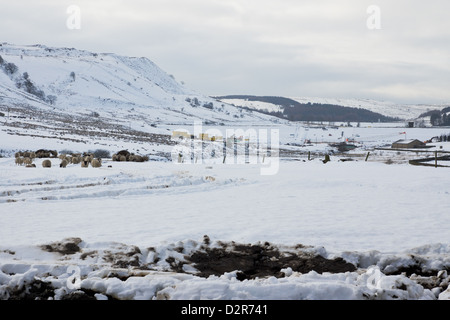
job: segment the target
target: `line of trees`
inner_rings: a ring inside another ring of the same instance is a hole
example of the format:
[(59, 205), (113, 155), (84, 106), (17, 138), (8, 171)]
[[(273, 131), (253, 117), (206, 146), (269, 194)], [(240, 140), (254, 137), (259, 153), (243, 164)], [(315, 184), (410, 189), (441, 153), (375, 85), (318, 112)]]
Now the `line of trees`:
[(444, 108), (440, 113), (436, 112), (431, 114), (430, 119), (431, 124), (435, 126), (450, 126), (450, 115), (446, 114), (450, 112), (450, 107), (446, 108)]
[(430, 117), (430, 121), (431, 125), (436, 126), (450, 126), (450, 107), (446, 107), (441, 110), (434, 110), (426, 112), (420, 115), (419, 117)]

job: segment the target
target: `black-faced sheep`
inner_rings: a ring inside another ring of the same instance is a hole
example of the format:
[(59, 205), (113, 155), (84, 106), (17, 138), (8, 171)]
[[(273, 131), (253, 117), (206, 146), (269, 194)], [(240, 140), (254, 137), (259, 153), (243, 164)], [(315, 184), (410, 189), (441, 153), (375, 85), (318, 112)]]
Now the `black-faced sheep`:
[(81, 162), (81, 167), (84, 168), (88, 168), (90, 161), (89, 161), (85, 159), (84, 158)]
[(64, 158), (61, 162), (60, 164), (60, 168), (66, 168), (69, 163), (67, 159)]
[(83, 157), (85, 161), (89, 161), (89, 162), (93, 160), (94, 158), (94, 154), (90, 153), (85, 153), (84, 152)]

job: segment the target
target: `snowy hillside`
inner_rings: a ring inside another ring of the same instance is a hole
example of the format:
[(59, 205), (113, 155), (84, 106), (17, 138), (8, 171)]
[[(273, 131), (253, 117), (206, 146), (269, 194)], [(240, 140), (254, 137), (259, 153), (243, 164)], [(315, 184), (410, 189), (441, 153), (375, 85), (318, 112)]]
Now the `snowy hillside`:
[(50, 101), (51, 105), (59, 110), (83, 112), (84, 111), (97, 111), (102, 116), (120, 116), (120, 113), (134, 108), (135, 113), (150, 114), (154, 120), (166, 123), (184, 123), (195, 118), (217, 122), (242, 120), (247, 121), (271, 118), (258, 116), (257, 118), (247, 114), (243, 115), (239, 110), (189, 89), (176, 81), (174, 76), (167, 74), (147, 58), (127, 57), (109, 53), (96, 53), (70, 48), (52, 48), (41, 45), (20, 46), (3, 43), (0, 47), (0, 54), (5, 63), (14, 64), (18, 69), (11, 73), (0, 72), (0, 84), (2, 99), (13, 98), (35, 105), (40, 99), (41, 105), (50, 102), (35, 95), (30, 97), (24, 85), (18, 88), (18, 84), (28, 78), (37, 90), (41, 90), (46, 97), (53, 96), (55, 101)]
[(245, 99), (224, 98), (226, 99), (221, 99), (221, 101), (226, 103), (233, 104), (237, 106), (241, 106), (261, 111), (270, 112), (282, 112), (283, 108), (283, 106), (274, 104), (272, 103), (261, 101), (254, 101), (246, 99)]
[(131, 141), (146, 145), (141, 152), (159, 154), (166, 152), (172, 132), (175, 128), (191, 126), (197, 121), (212, 125), (240, 124), (244, 125), (281, 123), (276, 118), (240, 109), (189, 89), (176, 81), (174, 76), (168, 74), (147, 58), (126, 57), (110, 53), (96, 53), (70, 48), (52, 48), (41, 45), (21, 46), (4, 43), (0, 46), (0, 135), (7, 135), (11, 138), (4, 140), (1, 149), (10, 153), (19, 150), (41, 148), (53, 148), (57, 150), (65, 148), (81, 149), (99, 147), (114, 150), (125, 148), (124, 141)]
[[(288, 97), (288, 98), (303, 104), (314, 103), (335, 105), (344, 107), (359, 108), (368, 110), (389, 117), (398, 118), (404, 120), (415, 120), (422, 114), (428, 111), (435, 110), (440, 110), (449, 105), (447, 104), (440, 105), (412, 104), (402, 104), (386, 101), (381, 101), (366, 99), (350, 99), (303, 97)], [(229, 98), (225, 99), (221, 99), (221, 101), (238, 106), (242, 106), (257, 110), (272, 112), (278, 112), (283, 110), (283, 106), (270, 103), (263, 101), (251, 101), (247, 99)]]
[(380, 101), (368, 99), (338, 99), (322, 98), (300, 97), (292, 97), (290, 98), (301, 103), (307, 103), (309, 102), (314, 103), (333, 104), (348, 107), (362, 108), (385, 115), (385, 116), (396, 117), (406, 120), (413, 120), (419, 117), (423, 113), (433, 110), (440, 110), (448, 105), (417, 104), (402, 104), (386, 101)]

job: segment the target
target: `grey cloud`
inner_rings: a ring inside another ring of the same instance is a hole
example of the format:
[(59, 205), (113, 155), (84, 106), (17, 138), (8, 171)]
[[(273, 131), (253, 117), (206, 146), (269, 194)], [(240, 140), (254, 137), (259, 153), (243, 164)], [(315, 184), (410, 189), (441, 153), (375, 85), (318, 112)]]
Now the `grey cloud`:
[[(260, 0), (190, 0), (76, 1), (82, 10), (82, 30), (69, 30), (65, 27), (66, 9), (73, 1), (42, 0), (4, 3), (0, 17), (1, 40), (19, 44), (31, 44), (40, 43), (52, 46), (66, 46), (95, 51), (147, 57), (194, 89), (210, 94), (235, 94), (239, 93), (296, 96), (327, 96), (368, 98), (393, 99), (409, 103), (418, 102), (450, 101), (449, 49), (450, 23), (446, 16), (450, 8), (449, 1), (435, 0), (431, 2), (400, 0), (396, 1), (378, 0), (309, 1), (287, 0), (276, 1)], [(366, 25), (368, 5), (377, 4), (381, 10), (382, 30), (368, 30)], [(414, 90), (424, 95), (411, 95)]]

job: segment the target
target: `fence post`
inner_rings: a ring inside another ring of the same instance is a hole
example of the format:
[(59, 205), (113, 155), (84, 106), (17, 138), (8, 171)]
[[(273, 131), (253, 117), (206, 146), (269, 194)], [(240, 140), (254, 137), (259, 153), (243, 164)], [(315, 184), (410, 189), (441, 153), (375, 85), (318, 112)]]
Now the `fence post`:
[(437, 168), (438, 163), (437, 165), (438, 158), (437, 160), (437, 153), (439, 152), (435, 151), (435, 167)]

